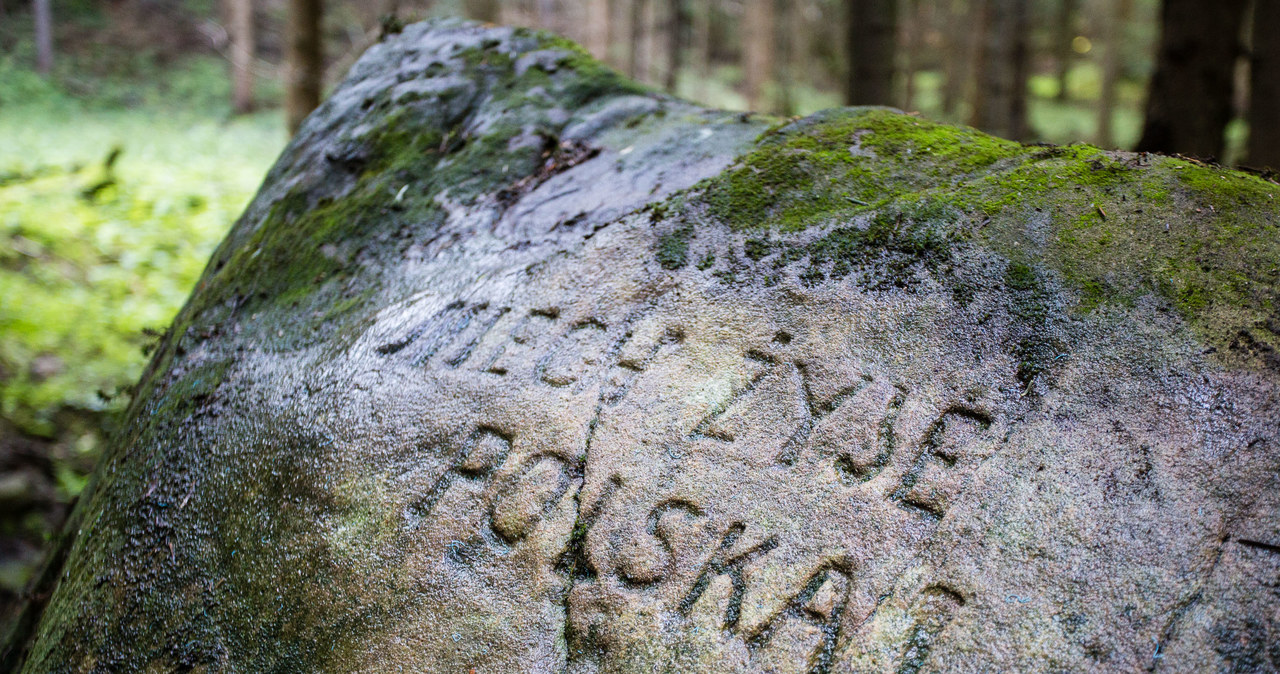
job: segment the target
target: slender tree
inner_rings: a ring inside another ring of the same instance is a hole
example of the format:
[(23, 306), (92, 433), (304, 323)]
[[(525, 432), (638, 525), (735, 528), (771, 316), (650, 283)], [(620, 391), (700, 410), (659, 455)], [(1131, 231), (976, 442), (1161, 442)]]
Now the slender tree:
[(1105, 22), (1104, 32), (1106, 37), (1103, 47), (1103, 73), (1098, 110), (1098, 127), (1097, 138), (1098, 144), (1104, 147), (1114, 147), (1115, 143), (1113, 127), (1117, 85), (1120, 78), (1122, 66), (1122, 46), (1125, 42), (1125, 34), (1133, 9), (1133, 0), (1114, 0), (1111, 13)]
[(564, 28), (561, 24), (562, 14), (558, 11), (557, 4), (554, 0), (536, 0), (536, 18), (538, 27), (543, 29), (562, 34), (564, 33)]
[(253, 70), (256, 42), (253, 0), (228, 0), (228, 13), (231, 43), (232, 99), (233, 110), (238, 114), (250, 113), (254, 106), (254, 75)]
[(851, 105), (889, 105), (894, 102), (893, 93), (894, 61), (897, 37), (898, 0), (850, 0), (847, 4), (847, 48), (849, 63), (845, 94), (847, 103)]
[(696, 73), (697, 91), (696, 96), (704, 102), (708, 94), (707, 85), (711, 78), (711, 39), (712, 15), (714, 7), (712, 2), (694, 3), (692, 16), (690, 52), (692, 67)]
[(958, 118), (968, 85), (971, 65), (974, 59), (976, 41), (970, 29), (973, 23), (972, 1), (964, 0), (950, 0), (947, 5), (949, 30), (946, 35), (944, 74), (942, 97), (943, 110), (948, 114)]
[(1029, 25), (1027, 4), (1022, 0), (983, 0), (980, 16), (981, 42), (977, 71), (980, 78), (980, 90), (974, 98), (971, 124), (990, 133), (1012, 139), (1023, 139), (1026, 135), (1026, 84), (1029, 68)]
[(683, 65), (683, 56), (689, 24), (689, 20), (685, 0), (668, 0), (668, 21), (666, 34), (667, 40), (666, 49), (668, 53), (667, 68), (665, 74), (664, 88), (669, 92), (676, 93), (680, 71)]
[(1280, 0), (1256, 0), (1253, 21), (1253, 54), (1250, 83), (1249, 134), (1247, 162), (1250, 166), (1267, 167), (1280, 172), (1280, 36), (1277, 32), (1280, 27)]
[(1054, 35), (1053, 51), (1055, 56), (1056, 78), (1058, 83), (1057, 100), (1064, 103), (1069, 97), (1067, 84), (1069, 72), (1074, 56), (1074, 47), (1073, 42), (1076, 35), (1076, 18), (1079, 12), (1080, 0), (1059, 0), (1058, 12)]
[(771, 71), (774, 60), (774, 13), (773, 0), (746, 0), (744, 10), (742, 32), (742, 63), (744, 71), (744, 94), (751, 110), (764, 110), (769, 107), (765, 98), (766, 88), (771, 78)]
[(1012, 0), (1007, 7), (1006, 25), (1010, 33), (1010, 45), (1009, 54), (1011, 70), (1011, 81), (1009, 85), (1009, 138), (1023, 140), (1029, 137), (1027, 84), (1031, 74), (1031, 37), (1030, 4), (1024, 0)]
[(500, 0), (465, 0), (464, 10), (469, 17), (476, 20), (488, 23), (498, 23), (500, 20), (501, 9)]
[(916, 76), (924, 46), (924, 34), (929, 24), (934, 3), (917, 0), (905, 0), (907, 11), (901, 32), (902, 48), (898, 50), (901, 56), (903, 88), (901, 108), (905, 110), (912, 109), (916, 95)]
[(644, 29), (641, 43), (644, 69), (641, 76), (643, 80), (655, 84), (663, 81), (663, 75), (660, 70), (661, 66), (658, 56), (661, 49), (665, 47), (663, 24), (661, 20), (661, 15), (664, 9), (665, 2), (661, 0), (651, 0), (645, 4)]
[(629, 26), (628, 75), (634, 79), (640, 79), (647, 69), (647, 65), (644, 60), (644, 54), (643, 43), (646, 31), (646, 19), (648, 0), (631, 0)]
[[(1161, 14), (1161, 36), (1156, 68), (1150, 87), (1142, 136), (1137, 146), (1138, 151), (1178, 153), (1202, 157), (1222, 157), (1225, 149), (1225, 128), (1232, 115), (1232, 90), (1235, 61), (1240, 52), (1238, 40), (1247, 0), (1165, 0)], [(1264, 0), (1258, 4), (1272, 4), (1277, 0)]]
[(798, 79), (795, 65), (798, 59), (798, 34), (797, 25), (800, 21), (801, 12), (796, 3), (784, 3), (780, 6), (776, 30), (777, 38), (777, 69), (780, 74), (778, 81), (778, 95), (777, 110), (786, 116), (795, 114), (796, 105), (794, 87)]
[(608, 60), (609, 56), (610, 28), (610, 0), (587, 0), (585, 10), (586, 32), (586, 46), (593, 56), (602, 60)]
[(52, 72), (54, 53), (53, 46), (52, 11), (51, 0), (34, 0), (33, 4), (34, 26), (34, 32), (37, 54), (37, 71), (46, 75)]
[(291, 134), (297, 130), (307, 115), (319, 105), (323, 78), (323, 58), (321, 28), (322, 20), (322, 0), (289, 0), (286, 65), (287, 75), (285, 108), (287, 125)]

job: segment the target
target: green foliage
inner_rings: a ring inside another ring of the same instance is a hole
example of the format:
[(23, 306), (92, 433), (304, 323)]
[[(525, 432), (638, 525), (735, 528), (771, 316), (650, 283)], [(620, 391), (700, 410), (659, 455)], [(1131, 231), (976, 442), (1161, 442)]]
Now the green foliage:
[(89, 110), (26, 76), (3, 80), (2, 98), (22, 88), (34, 93), (17, 112), (0, 108), (0, 199), (0, 389), (0, 414), (26, 433), (57, 436), (56, 413), (67, 408), (97, 413), (117, 408), (112, 396), (135, 382), (146, 359), (143, 351), (166, 326), (191, 290), (213, 248), (250, 197), (284, 138), (275, 120), (253, 117), (227, 124), (198, 115), (155, 116), (146, 112)]

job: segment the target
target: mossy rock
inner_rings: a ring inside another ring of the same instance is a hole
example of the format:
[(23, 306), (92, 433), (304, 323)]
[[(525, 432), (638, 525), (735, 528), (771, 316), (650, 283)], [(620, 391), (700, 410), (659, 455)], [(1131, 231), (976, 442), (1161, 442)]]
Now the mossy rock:
[(882, 108), (839, 109), (792, 121), (702, 109), (626, 81), (563, 40), (529, 31), (444, 22), (410, 26), (370, 50), (295, 138), (213, 260), (140, 383), (125, 426), (85, 491), (6, 653), (3, 668), (21, 671), (807, 671), (1267, 670), (1279, 667), (1280, 435), (1279, 186), (1255, 176), (1172, 157), (1020, 144)]

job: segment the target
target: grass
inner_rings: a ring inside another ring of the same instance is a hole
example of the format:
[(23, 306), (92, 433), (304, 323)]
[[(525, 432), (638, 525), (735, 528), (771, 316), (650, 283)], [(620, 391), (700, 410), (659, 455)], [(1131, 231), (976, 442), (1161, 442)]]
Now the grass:
[[(119, 395), (140, 375), (151, 334), (164, 330), (189, 293), (210, 254), (247, 203), (286, 139), (276, 113), (230, 119), (222, 106), (157, 104), (153, 91), (138, 91), (146, 106), (124, 107), (74, 99), (60, 88), (5, 62), (0, 67), (0, 190), (0, 365), (0, 416), (25, 434), (47, 437), (60, 436), (59, 414), (70, 410), (99, 416), (122, 405)], [(214, 77), (205, 64), (185, 72), (186, 87), (199, 88), (200, 77)], [(92, 452), (94, 440), (77, 444)]]

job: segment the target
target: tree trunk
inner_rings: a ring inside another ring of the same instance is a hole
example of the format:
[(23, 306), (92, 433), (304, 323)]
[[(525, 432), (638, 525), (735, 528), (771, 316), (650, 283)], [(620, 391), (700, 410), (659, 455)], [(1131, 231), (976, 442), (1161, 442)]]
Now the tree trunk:
[(1079, 9), (1080, 0), (1060, 0), (1053, 46), (1055, 55), (1056, 77), (1058, 84), (1057, 101), (1064, 102), (1069, 98), (1067, 85), (1070, 69), (1074, 56), (1074, 50), (1073, 41), (1076, 36), (1075, 22)]
[(666, 91), (673, 93), (677, 91), (678, 81), (683, 62), (683, 52), (686, 42), (686, 37), (689, 21), (684, 0), (669, 0), (668, 13), (667, 47), (668, 57), (664, 87)]
[(744, 10), (742, 32), (742, 64), (744, 71), (744, 94), (751, 110), (764, 111), (770, 108), (765, 96), (770, 79), (774, 56), (773, 0), (746, 0)]
[(254, 106), (254, 66), (256, 37), (255, 33), (253, 0), (230, 0), (228, 9), (231, 44), (232, 98), (233, 111), (237, 114), (244, 114), (253, 110)]
[(1231, 118), (1233, 69), (1239, 52), (1238, 38), (1247, 0), (1165, 0), (1161, 17), (1162, 33), (1155, 72), (1151, 82), (1142, 137), (1137, 146), (1138, 151), (1178, 153), (1207, 158), (1223, 157), (1225, 148), (1224, 129)]
[[(1275, 185), (1245, 173), (1128, 153), (1044, 152), (887, 110), (830, 110), (796, 124), (689, 105), (610, 75), (550, 35), (442, 21), (371, 48), (292, 142), (216, 252), (156, 349), (36, 585), (16, 638), (0, 648), (0, 672), (497, 672), (818, 671), (1007, 671), (1042, 661), (1054, 634), (1018, 618), (1059, 615), (1130, 670), (1156, 659), (1197, 670), (1274, 669), (1277, 491), (1280, 336), (1266, 326), (1278, 293)], [(1097, 651), (1055, 647), (1056, 670), (1096, 671)], [(1125, 603), (1142, 625), (1107, 628)], [(482, 43), (510, 58), (466, 58)], [(1179, 596), (1190, 614), (1170, 629)], [(1081, 298), (1099, 310), (1081, 326)], [(560, 66), (522, 78), (537, 63)]]
[(778, 48), (776, 69), (779, 74), (777, 86), (778, 93), (777, 108), (780, 114), (789, 116), (795, 114), (796, 100), (795, 102), (794, 87), (798, 80), (796, 65), (798, 57), (798, 33), (796, 25), (800, 20), (801, 10), (796, 5), (800, 3), (784, 3), (780, 6), (776, 30)]
[(971, 0), (951, 0), (948, 4), (948, 21), (950, 28), (946, 35), (944, 74), (945, 80), (942, 93), (942, 107), (947, 114), (958, 117), (967, 90), (971, 64), (973, 60), (975, 41), (972, 32), (974, 11), (971, 6)]
[(661, 66), (658, 54), (660, 50), (665, 47), (663, 39), (663, 25), (661, 18), (665, 2), (658, 0), (650, 0), (646, 4), (643, 24), (644, 32), (642, 36), (641, 49), (643, 56), (642, 62), (644, 66), (642, 73), (642, 79), (647, 82), (656, 84), (663, 81), (663, 74), (660, 70)]
[(1024, 0), (1011, 0), (1009, 23), (1011, 49), (1010, 58), (1012, 69), (1012, 80), (1009, 86), (1010, 104), (1010, 138), (1017, 140), (1027, 140), (1029, 136), (1027, 84), (1030, 76), (1031, 64), (1031, 35), (1029, 3)]
[(643, 45), (646, 29), (645, 20), (647, 6), (650, 0), (631, 0), (629, 23), (628, 75), (634, 79), (640, 79), (646, 70)]
[(33, 0), (34, 35), (36, 46), (36, 70), (42, 74), (47, 75), (52, 71), (54, 57), (51, 0)]
[(897, 0), (849, 0), (847, 18), (847, 45), (849, 64), (846, 86), (846, 100), (849, 105), (890, 105), (894, 102), (893, 93), (894, 61), (897, 37)]
[(468, 16), (476, 20), (488, 23), (498, 23), (500, 20), (500, 15), (501, 7), (500, 0), (466, 0), (465, 5), (465, 11)]
[(1027, 6), (1022, 0), (984, 0), (978, 23), (981, 27), (981, 47), (976, 70), (979, 74), (980, 82), (979, 90), (975, 96), (971, 125), (996, 135), (1015, 140), (1024, 138), (1026, 134), (1026, 82), (1029, 62)]
[(690, 53), (691, 59), (691, 65), (696, 75), (696, 97), (704, 102), (708, 94), (707, 85), (711, 77), (711, 29), (713, 6), (709, 1), (704, 3), (695, 3), (692, 14)]
[(555, 0), (536, 0), (536, 7), (537, 27), (541, 29), (548, 30), (561, 34), (565, 32), (560, 20), (562, 15), (557, 9)]
[(913, 107), (916, 94), (915, 76), (919, 67), (920, 57), (924, 47), (923, 36), (929, 24), (929, 18), (934, 3), (917, 0), (905, 0), (908, 10), (902, 32), (902, 47), (900, 51), (902, 63), (902, 109), (909, 110)]
[(285, 102), (286, 121), (290, 133), (295, 133), (307, 115), (320, 104), (323, 74), (323, 58), (321, 28), (323, 0), (290, 0), (287, 28), (287, 47), (286, 64), (287, 76)]
[(1098, 110), (1098, 122), (1097, 141), (1100, 146), (1109, 148), (1115, 145), (1113, 122), (1115, 107), (1116, 88), (1121, 74), (1122, 62), (1121, 54), (1127, 26), (1131, 17), (1133, 6), (1133, 0), (1115, 0), (1112, 10), (1112, 15), (1106, 18), (1104, 27), (1106, 38), (1103, 47), (1103, 73)]
[(586, 46), (588, 50), (595, 58), (606, 61), (609, 57), (610, 27), (610, 0), (587, 0), (585, 9), (586, 31)]
[(1256, 0), (1253, 27), (1253, 57), (1251, 65), (1249, 121), (1249, 134), (1247, 162), (1250, 166), (1267, 167), (1280, 172), (1280, 31), (1280, 0)]

